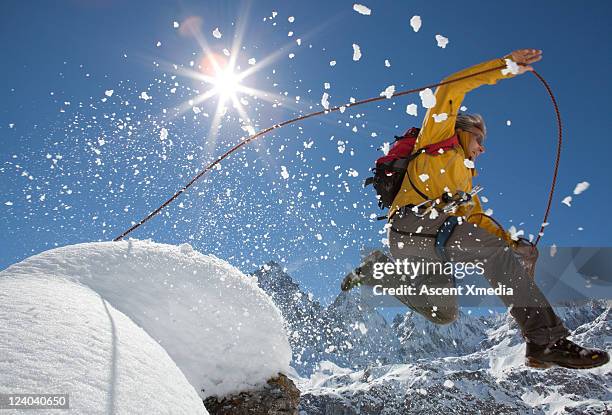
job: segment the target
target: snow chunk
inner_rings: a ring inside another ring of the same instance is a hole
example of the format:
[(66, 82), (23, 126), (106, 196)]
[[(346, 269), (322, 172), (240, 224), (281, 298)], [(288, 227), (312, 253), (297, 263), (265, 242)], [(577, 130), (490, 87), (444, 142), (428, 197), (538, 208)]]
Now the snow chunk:
[(321, 99), (321, 104), (326, 110), (329, 109), (329, 103), (328, 98), (329, 100), (329, 94), (325, 92), (324, 92)]
[(384, 62), (385, 66), (386, 67), (390, 67), (391, 65), (390, 61), (387, 59), (386, 58)]
[(429, 219), (435, 219), (439, 216), (439, 212), (434, 208), (433, 207), (429, 215)]
[(473, 161), (469, 159), (465, 158), (467, 159), (464, 159), (464, 165), (468, 168), (473, 169), (475, 166)]
[(114, 91), (115, 90), (109, 89), (111, 90), (107, 90), (106, 89), (105, 94), (107, 97), (111, 97), (113, 95)]
[(180, 25), (178, 21), (174, 21), (173, 24), (173, 28), (177, 29), (177, 27), (178, 29)]
[(419, 97), (420, 95), (422, 105), (423, 107), (428, 109), (434, 107), (436, 104), (436, 98), (431, 89), (427, 88), (419, 92)]
[(515, 226), (511, 226), (508, 230), (508, 231), (510, 234), (511, 239), (515, 241), (518, 241), (519, 237), (524, 235), (524, 230), (517, 230)]
[(453, 388), (454, 386), (454, 382), (448, 379), (443, 383), (443, 386), (446, 388)]
[(12, 201), (8, 201), (4, 203), (6, 204), (4, 205), (9, 206), (13, 206), (13, 202)]
[(359, 61), (362, 55), (361, 53), (360, 46), (357, 44), (352, 43), (353, 51), (353, 61)]
[(433, 114), (432, 117), (433, 117), (435, 122), (437, 123), (442, 122), (448, 119), (448, 117), (447, 113), (443, 113), (439, 114)]
[(248, 59), (248, 64), (250, 65), (254, 65), (256, 64), (256, 60), (255, 58), (252, 58)]
[(414, 32), (418, 32), (422, 25), (422, 21), (420, 16), (416, 15), (410, 19), (410, 25), (414, 31)]
[(506, 66), (507, 67), (501, 70), (502, 75), (507, 76), (505, 75), (511, 74), (515, 75), (519, 73), (519, 65), (512, 60), (510, 59), (505, 59)]
[(572, 197), (570, 196), (568, 196), (564, 198), (561, 203), (562, 203), (568, 206), (569, 207), (571, 207)]
[(506, 123), (507, 126), (511, 126), (512, 123), (511, 120), (507, 120)]
[(282, 178), (286, 180), (289, 179), (289, 174), (287, 170), (286, 166), (281, 166), (281, 174)]
[(145, 101), (152, 99), (150, 98), (152, 97), (148, 95), (146, 91), (142, 91), (139, 97), (139, 98), (144, 100)]
[(417, 116), (417, 105), (413, 103), (406, 106), (406, 113), (409, 115)]
[[(15, 325), (10, 336), (0, 336), (0, 349), (38, 354), (36, 360), (0, 355), (0, 362), (12, 361), (20, 383), (8, 382), (20, 390), (39, 388), (46, 378), (57, 384), (74, 385), (71, 403), (97, 406), (77, 413), (96, 413), (107, 404), (109, 371), (112, 365), (114, 341), (121, 357), (115, 387), (127, 382), (125, 394), (117, 394), (119, 404), (147, 405), (147, 399), (135, 400), (135, 396), (157, 396), (149, 400), (156, 405), (193, 401), (176, 369), (171, 369), (171, 360), (163, 357), (163, 348), (202, 398), (213, 395), (222, 396), (262, 385), (279, 372), (288, 373), (291, 353), (280, 311), (254, 281), (223, 260), (194, 251), (186, 254), (178, 247), (146, 241), (129, 240), (117, 242), (86, 243), (55, 249), (36, 255), (0, 272), (0, 315), (7, 312), (7, 307), (18, 307), (8, 313), (23, 316), (12, 323), (13, 319), (3, 320)], [(73, 376), (81, 370), (83, 382), (96, 381), (95, 373), (107, 383), (100, 387), (101, 399), (96, 401), (93, 388), (88, 385), (87, 394), (81, 397)], [(159, 407), (151, 410), (117, 411), (128, 413), (194, 413), (176, 408), (160, 411)], [(36, 307), (40, 312), (27, 313), (20, 311), (25, 298), (32, 298), (34, 302), (25, 309)], [(71, 359), (58, 359), (58, 352), (68, 347)], [(129, 370), (127, 363), (147, 369), (142, 373)], [(50, 358), (48, 373), (40, 364), (46, 358)], [(109, 319), (115, 320), (115, 340)], [(142, 328), (142, 336), (136, 329), (130, 319)], [(82, 359), (72, 355), (88, 351)], [(30, 297), (15, 294), (39, 292)], [(139, 384), (127, 381), (134, 375)], [(60, 366), (62, 376), (53, 373)], [(29, 339), (33, 347), (23, 345)], [(49, 344), (48, 348), (41, 347), (41, 342)], [(70, 328), (78, 324), (76, 333)], [(156, 352), (155, 341), (161, 346)], [(85, 361), (86, 367), (78, 368)], [(42, 353), (47, 349), (55, 352)]]
[(429, 179), (429, 175), (424, 173), (419, 175), (419, 179), (423, 182), (427, 181)]
[(255, 128), (251, 125), (244, 125), (240, 127), (242, 128), (241, 129), (246, 132), (251, 136), (256, 134), (256, 132)]
[(445, 48), (449, 42), (448, 38), (445, 37), (441, 35), (437, 34), (435, 37), (435, 38), (437, 42), (437, 46), (441, 48)]
[(334, 60), (333, 60), (329, 62), (329, 65), (333, 67), (334, 66), (335, 66), (337, 62)]
[[(24, 393), (38, 393), (42, 390), (51, 391), (59, 389), (70, 396), (70, 413), (86, 414), (105, 413), (171, 413), (208, 414), (197, 392), (161, 345), (142, 328), (114, 306), (114, 301), (108, 301), (90, 288), (71, 280), (63, 272), (70, 268), (77, 279), (79, 258), (76, 254), (68, 259), (72, 264), (63, 263), (59, 256), (54, 262), (44, 253), (0, 273), (0, 313), (2, 317), (2, 331), (11, 335), (0, 335), (1, 361), (3, 383), (0, 390), (6, 393), (6, 387)], [(104, 264), (92, 275), (86, 264), (82, 270), (83, 279), (91, 280), (106, 274), (106, 266), (114, 268), (111, 262)], [(131, 278), (127, 268), (122, 275), (114, 275), (109, 278)], [(152, 310), (161, 305), (151, 301)], [(210, 339), (204, 342), (204, 348), (211, 343)], [(206, 377), (209, 373), (201, 372), (199, 376)], [(138, 286), (134, 284), (134, 292), (138, 292)], [(194, 349), (194, 360), (199, 351)]]
[(384, 142), (380, 149), (384, 154), (385, 155), (387, 155), (389, 153), (390, 149), (390, 143), (388, 142)]
[(549, 253), (551, 257), (554, 257), (557, 253), (557, 246), (554, 244), (552, 244), (550, 248), (550, 253)]
[(295, 17), (294, 16), (290, 16), (289, 18), (288, 16), (288, 22), (293, 23), (295, 21)]
[(585, 181), (584, 181), (577, 184), (574, 189), (573, 192), (574, 195), (579, 195), (590, 187), (590, 183)]
[(218, 27), (214, 29), (212, 33), (215, 38), (220, 39), (222, 37), (222, 33), (220, 31)]
[(363, 15), (371, 15), (371, 9), (364, 5), (355, 3), (353, 6), (353, 10)]
[(160, 136), (159, 137), (162, 142), (168, 138), (168, 130), (165, 128), (161, 128), (160, 132)]
[(378, 95), (383, 96), (384, 96), (388, 99), (392, 98), (392, 97), (395, 92), (395, 85), (390, 85), (383, 91)]

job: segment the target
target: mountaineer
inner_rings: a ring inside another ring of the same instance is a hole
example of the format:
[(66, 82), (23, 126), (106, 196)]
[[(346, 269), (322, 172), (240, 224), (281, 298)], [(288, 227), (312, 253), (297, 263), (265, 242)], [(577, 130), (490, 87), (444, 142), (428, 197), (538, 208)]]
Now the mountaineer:
[[(396, 260), (423, 258), (446, 263), (479, 262), (484, 266), (484, 275), (493, 288), (501, 286), (512, 288), (512, 295), (499, 295), (519, 326), (526, 343), (526, 365), (542, 368), (557, 365), (570, 368), (593, 368), (609, 362), (608, 352), (584, 348), (567, 339), (569, 333), (533, 279), (537, 249), (524, 239), (516, 241), (491, 218), (484, 214), (477, 194), (480, 189), (471, 183), (475, 175), (474, 162), (485, 150), (486, 127), (481, 115), (459, 113), (465, 94), (478, 87), (533, 70), (530, 65), (542, 59), (542, 51), (534, 49), (516, 50), (503, 58), (489, 61), (459, 72), (447, 78), (436, 90), (420, 130), (413, 128), (397, 139), (388, 154), (377, 161), (376, 176), (367, 180), (377, 189), (380, 206), (388, 207), (388, 236), (391, 255)], [(407, 282), (413, 285), (438, 288), (455, 287), (455, 276), (446, 274), (387, 275), (381, 281), (373, 277), (375, 264), (393, 261), (380, 251), (373, 251), (356, 270), (348, 274), (341, 285), (345, 291), (357, 285), (394, 287)], [(398, 299), (434, 323), (447, 324), (458, 318), (457, 296), (395, 295)]]

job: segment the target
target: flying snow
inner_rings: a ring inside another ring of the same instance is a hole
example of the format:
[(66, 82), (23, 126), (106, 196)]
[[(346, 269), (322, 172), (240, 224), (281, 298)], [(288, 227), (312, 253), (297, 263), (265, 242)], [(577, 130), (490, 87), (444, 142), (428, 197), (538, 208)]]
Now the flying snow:
[(578, 183), (573, 191), (574, 196), (575, 195), (579, 195), (580, 194), (589, 188), (590, 184), (589, 182), (584, 181), (579, 183)]
[(149, 100), (152, 98), (146, 93), (148, 92), (144, 91), (140, 94), (139, 98), (145, 101)]
[(329, 103), (328, 98), (329, 100), (329, 94), (325, 92), (324, 92), (321, 99), (321, 104), (326, 110), (329, 109)]
[(106, 89), (105, 94), (107, 97), (111, 97), (113, 95), (114, 91), (115, 90), (110, 89), (112, 90), (107, 90)]
[(168, 130), (165, 128), (161, 128), (160, 132), (160, 136), (159, 137), (162, 142), (168, 138)]
[(352, 45), (353, 49), (353, 61), (359, 61), (362, 55), (361, 53), (360, 46), (357, 44), (353, 43)]
[(505, 59), (506, 66), (507, 67), (501, 70), (502, 75), (507, 76), (505, 75), (511, 74), (515, 75), (519, 73), (519, 66), (517, 63), (510, 59)]
[(437, 42), (437, 46), (441, 48), (445, 48), (449, 42), (448, 38), (445, 37), (441, 35), (437, 34), (435, 37), (435, 38)]
[(289, 174), (287, 170), (286, 166), (281, 166), (281, 174), (282, 178), (286, 180), (289, 179)]
[(409, 115), (417, 116), (417, 110), (418, 108), (416, 104), (413, 103), (406, 106), (406, 113)]
[(515, 241), (518, 241), (519, 237), (524, 235), (524, 230), (517, 230), (515, 226), (511, 226), (508, 230), (508, 231), (510, 234), (511, 239)]
[(570, 196), (568, 196), (564, 198), (561, 203), (562, 203), (568, 206), (569, 207), (571, 207), (572, 197)]
[(388, 99), (392, 98), (395, 92), (395, 85), (389, 85), (385, 90), (380, 93), (380, 96), (384, 96)]
[(220, 39), (222, 37), (222, 33), (220, 31), (218, 27), (214, 29), (212, 33), (215, 38)]
[(429, 175), (424, 173), (419, 175), (419, 179), (423, 182), (425, 182), (429, 179)]
[(371, 9), (364, 5), (355, 3), (353, 6), (353, 10), (363, 15), (371, 15)]
[(418, 32), (422, 25), (421, 17), (417, 15), (414, 15), (410, 20), (410, 24), (414, 32)]
[(448, 117), (447, 113), (442, 113), (440, 114), (433, 114), (432, 116), (435, 122), (438, 123), (442, 122), (448, 119)]
[(468, 168), (473, 169), (475, 166), (473, 161), (469, 159), (465, 158), (467, 159), (464, 159), (464, 165)]
[(434, 107), (436, 104), (436, 100), (435, 96), (430, 88), (427, 88), (419, 92), (419, 95), (421, 99), (422, 105), (423, 107), (428, 109)]

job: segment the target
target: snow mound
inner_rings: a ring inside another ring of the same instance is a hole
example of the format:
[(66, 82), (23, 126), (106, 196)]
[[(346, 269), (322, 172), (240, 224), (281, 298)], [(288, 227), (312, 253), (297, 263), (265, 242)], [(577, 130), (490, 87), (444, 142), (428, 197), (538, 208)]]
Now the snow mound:
[(47, 277), (41, 274), (23, 275), (18, 278), (6, 278), (8, 272), (2, 272), (0, 280), (0, 393), (48, 393), (69, 394), (70, 413), (79, 414), (110, 413), (114, 414), (159, 413), (208, 414), (197, 393), (163, 348), (124, 314), (117, 310), (89, 288), (64, 279)]
[[(210, 396), (222, 396), (257, 387), (279, 373), (288, 373), (291, 351), (280, 312), (267, 295), (258, 287), (254, 278), (247, 277), (231, 265), (213, 256), (204, 255), (193, 250), (189, 245), (174, 246), (145, 241), (129, 240), (127, 241), (78, 244), (52, 250), (34, 256), (12, 266), (0, 273), (0, 282), (22, 278), (75, 283), (89, 287), (115, 308), (130, 318), (160, 344), (203, 398)], [(79, 302), (78, 298), (66, 297), (66, 301)], [(20, 337), (29, 335), (21, 330)], [(43, 336), (38, 341), (47, 341)], [(41, 303), (47, 298), (39, 298)]]

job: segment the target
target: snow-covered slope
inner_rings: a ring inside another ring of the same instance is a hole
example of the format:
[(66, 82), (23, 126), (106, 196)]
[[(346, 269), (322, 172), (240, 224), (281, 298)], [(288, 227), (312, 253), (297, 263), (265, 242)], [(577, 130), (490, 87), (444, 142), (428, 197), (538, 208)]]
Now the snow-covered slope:
[(472, 317), (460, 311), (458, 318), (455, 322), (445, 325), (439, 325), (433, 324), (417, 313), (409, 311), (401, 317), (394, 320), (394, 327), (401, 343), (403, 361), (412, 362), (422, 358), (430, 359), (434, 357), (459, 356), (472, 353), (480, 349), (480, 345), (487, 337), (486, 331), (491, 329), (491, 321), (482, 317)]
[[(412, 413), (437, 415), (441, 413), (464, 414), (595, 414), (612, 413), (612, 363), (590, 370), (574, 370), (559, 368), (540, 370), (524, 367), (525, 346), (503, 318), (494, 317), (487, 319), (500, 325), (487, 331), (487, 339), (481, 345), (481, 349), (471, 354), (446, 357), (434, 356), (397, 365), (376, 365), (360, 370), (340, 368), (328, 362), (322, 363), (320, 370), (307, 379), (300, 379), (298, 386), (302, 392), (301, 408), (310, 415), (332, 413), (340, 415), (362, 415)], [(611, 307), (601, 308), (601, 304), (592, 304), (566, 312), (575, 316), (574, 321), (586, 320), (595, 312), (600, 313), (595, 319), (579, 326), (573, 332), (572, 338), (578, 343), (610, 350), (612, 346)], [(424, 345), (422, 341), (417, 341), (418, 346)]]
[[(265, 383), (267, 379), (288, 371), (291, 353), (280, 311), (257, 285), (254, 278), (247, 277), (238, 270), (220, 259), (195, 252), (189, 245), (173, 246), (144, 241), (129, 240), (120, 242), (87, 243), (59, 248), (39, 254), (12, 266), (0, 273), (0, 280), (5, 284), (11, 280), (35, 281), (48, 280), (88, 287), (115, 308), (130, 318), (163, 347), (202, 398), (214, 395), (221, 396), (251, 388)], [(79, 297), (66, 297), (65, 302), (80, 302)], [(14, 335), (27, 336), (27, 327)], [(27, 295), (27, 284), (21, 288), (21, 295)], [(7, 320), (1, 319), (0, 325), (6, 328)], [(40, 303), (48, 300), (40, 297)], [(44, 343), (46, 338), (37, 339)]]
[(13, 279), (5, 271), (0, 278), (0, 393), (46, 393), (69, 394), (70, 414), (207, 414), (206, 410), (196, 391), (161, 346), (127, 317), (89, 288), (62, 278), (50, 278), (42, 274), (22, 275)]

